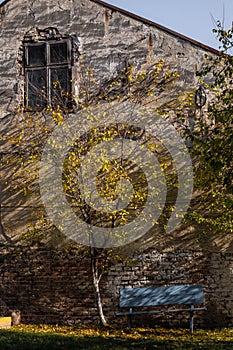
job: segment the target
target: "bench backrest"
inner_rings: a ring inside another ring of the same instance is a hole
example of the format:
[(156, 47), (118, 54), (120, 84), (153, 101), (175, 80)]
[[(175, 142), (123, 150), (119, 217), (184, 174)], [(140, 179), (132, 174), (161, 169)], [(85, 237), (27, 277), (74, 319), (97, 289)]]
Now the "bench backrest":
[(174, 286), (170, 286), (151, 288), (126, 288), (120, 290), (120, 306), (123, 307), (151, 306), (155, 306), (183, 304), (189, 305), (200, 304), (204, 303), (204, 296), (203, 289), (201, 285), (178, 285)]

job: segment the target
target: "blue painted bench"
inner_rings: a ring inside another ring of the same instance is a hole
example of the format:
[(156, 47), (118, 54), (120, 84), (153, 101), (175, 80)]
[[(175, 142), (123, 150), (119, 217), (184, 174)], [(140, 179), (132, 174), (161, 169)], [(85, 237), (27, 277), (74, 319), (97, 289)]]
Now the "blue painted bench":
[[(201, 285), (173, 285), (175, 286), (170, 286), (151, 288), (125, 288), (120, 290), (120, 307), (125, 308), (129, 308), (129, 311), (125, 311), (116, 313), (117, 317), (118, 316), (128, 315), (128, 327), (131, 328), (133, 315), (148, 314), (159, 313), (164, 312), (168, 313), (169, 312), (173, 313), (178, 312), (190, 312), (190, 332), (193, 333), (193, 323), (194, 311), (201, 311), (206, 310), (206, 307), (200, 307), (201, 303), (204, 304), (204, 294), (203, 289)], [(170, 306), (172, 305), (184, 305), (189, 307), (170, 309), (163, 309), (159, 308), (153, 310), (141, 311), (137, 310), (141, 307), (153, 307)], [(195, 304), (200, 306), (196, 308)], [(137, 309), (134, 311), (135, 306)]]

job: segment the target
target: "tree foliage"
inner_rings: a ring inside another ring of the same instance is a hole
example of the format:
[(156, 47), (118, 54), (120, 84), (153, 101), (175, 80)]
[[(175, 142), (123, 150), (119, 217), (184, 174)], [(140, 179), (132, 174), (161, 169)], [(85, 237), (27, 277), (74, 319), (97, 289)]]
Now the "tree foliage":
[(197, 73), (205, 88), (214, 93), (214, 99), (209, 103), (208, 110), (208, 114), (205, 119), (202, 115), (197, 121), (198, 126), (192, 136), (194, 143), (194, 156), (198, 158), (196, 165), (196, 181), (199, 189), (204, 189), (205, 193), (202, 197), (205, 204), (205, 209), (197, 215), (193, 212), (193, 216), (200, 223), (205, 223), (214, 227), (217, 231), (226, 232), (233, 232), (232, 220), (233, 200), (233, 178), (232, 174), (233, 164), (233, 140), (232, 136), (233, 124), (233, 57), (227, 53), (233, 46), (233, 28), (228, 30), (224, 30), (220, 21), (217, 21), (217, 27), (214, 31), (217, 35), (221, 49), (218, 56), (211, 56), (207, 58), (206, 64), (202, 70)]
[[(5, 152), (3, 161), (8, 174), (5, 179), (6, 198), (13, 208), (19, 208), (24, 215), (20, 214), (21, 232), (25, 232), (19, 238), (20, 244), (39, 245), (43, 242), (48, 242), (52, 240), (54, 244), (63, 240), (64, 246), (70, 246), (71, 242), (64, 242), (64, 238), (47, 216), (40, 200), (40, 193), (38, 183), (40, 163), (42, 150), (49, 136), (55, 127), (64, 125), (67, 120), (81, 111), (94, 126), (95, 117), (98, 123), (88, 132), (80, 136), (71, 146), (63, 165), (62, 183), (66, 198), (76, 215), (80, 217), (89, 225), (94, 224), (101, 227), (115, 227), (123, 225), (134, 217), (139, 215), (145, 201), (147, 182), (140, 167), (132, 164), (121, 157), (105, 162), (99, 171), (96, 181), (98, 191), (101, 197), (113, 201), (117, 199), (118, 186), (121, 180), (132, 182), (134, 191), (132, 200), (127, 207), (109, 214), (102, 213), (92, 209), (85, 201), (77, 183), (83, 180), (82, 176), (78, 178), (78, 172), (83, 159), (89, 151), (103, 141), (110, 141), (120, 137), (130, 140), (137, 140), (141, 138), (158, 157), (160, 153), (161, 166), (166, 174), (168, 181), (173, 182), (166, 170), (171, 162), (164, 154), (164, 148), (161, 143), (145, 136), (144, 130), (133, 128), (127, 125), (114, 123), (114, 118), (111, 124), (102, 127), (98, 125), (99, 119), (92, 113), (93, 109), (102, 111), (101, 106), (105, 105), (120, 104), (128, 101), (134, 105), (146, 104), (148, 106), (160, 99), (161, 92), (171, 92), (171, 87), (178, 75), (177, 71), (169, 71), (163, 59), (157, 62), (151, 58), (137, 67), (130, 65), (104, 83), (98, 81), (93, 70), (81, 64), (80, 76), (82, 82), (80, 86), (79, 96), (73, 96), (76, 103), (72, 113), (63, 106), (61, 100), (53, 101), (53, 107), (49, 106), (42, 111), (38, 112), (19, 110), (9, 132), (5, 134)], [(101, 323), (106, 325), (101, 296), (101, 288), (100, 283), (103, 275), (107, 273), (112, 263), (128, 259), (116, 249), (97, 248), (91, 244), (85, 248), (89, 255), (97, 307)], [(53, 144), (55, 158), (60, 146), (59, 141)], [(90, 230), (89, 235), (90, 244), (94, 241)], [(53, 200), (56, 211), (56, 195)], [(24, 220), (27, 228), (23, 227)]]

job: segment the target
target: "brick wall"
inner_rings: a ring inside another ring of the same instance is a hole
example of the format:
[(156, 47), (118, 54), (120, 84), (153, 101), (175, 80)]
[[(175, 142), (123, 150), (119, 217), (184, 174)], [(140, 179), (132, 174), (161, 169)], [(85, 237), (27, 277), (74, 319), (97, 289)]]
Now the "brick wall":
[[(1, 256), (0, 273), (0, 286), (1, 296), (0, 309), (1, 314), (8, 314), (10, 309), (21, 309), (22, 317), (22, 322), (41, 323), (39, 322), (66, 324), (95, 324), (99, 322), (91, 279), (88, 256), (80, 252), (78, 253), (73, 250), (65, 251), (48, 249), (44, 248), (28, 250), (20, 253), (11, 252)], [(233, 326), (233, 303), (231, 294), (233, 279), (232, 271), (233, 267), (233, 258), (232, 254), (213, 253), (208, 255), (200, 252), (182, 251), (167, 252), (161, 254), (153, 248), (142, 253), (134, 255), (130, 263), (120, 263), (112, 266), (109, 272), (103, 279), (101, 285), (104, 311), (110, 324), (122, 323), (127, 324), (124, 318), (116, 319), (115, 313), (119, 308), (119, 289), (123, 287), (147, 287), (181, 284), (203, 284), (205, 294), (207, 311), (199, 313), (196, 317), (195, 324), (202, 327)], [(135, 317), (135, 324), (167, 323), (180, 326), (188, 321), (188, 314), (174, 315), (170, 314), (146, 317)]]

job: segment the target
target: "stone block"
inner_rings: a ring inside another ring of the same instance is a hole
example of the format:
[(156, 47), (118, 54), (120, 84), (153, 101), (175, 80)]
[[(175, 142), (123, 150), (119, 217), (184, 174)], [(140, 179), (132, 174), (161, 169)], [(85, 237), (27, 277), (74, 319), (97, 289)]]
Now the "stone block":
[(11, 326), (11, 318), (10, 316), (8, 317), (0, 317), (0, 329), (9, 329)]

